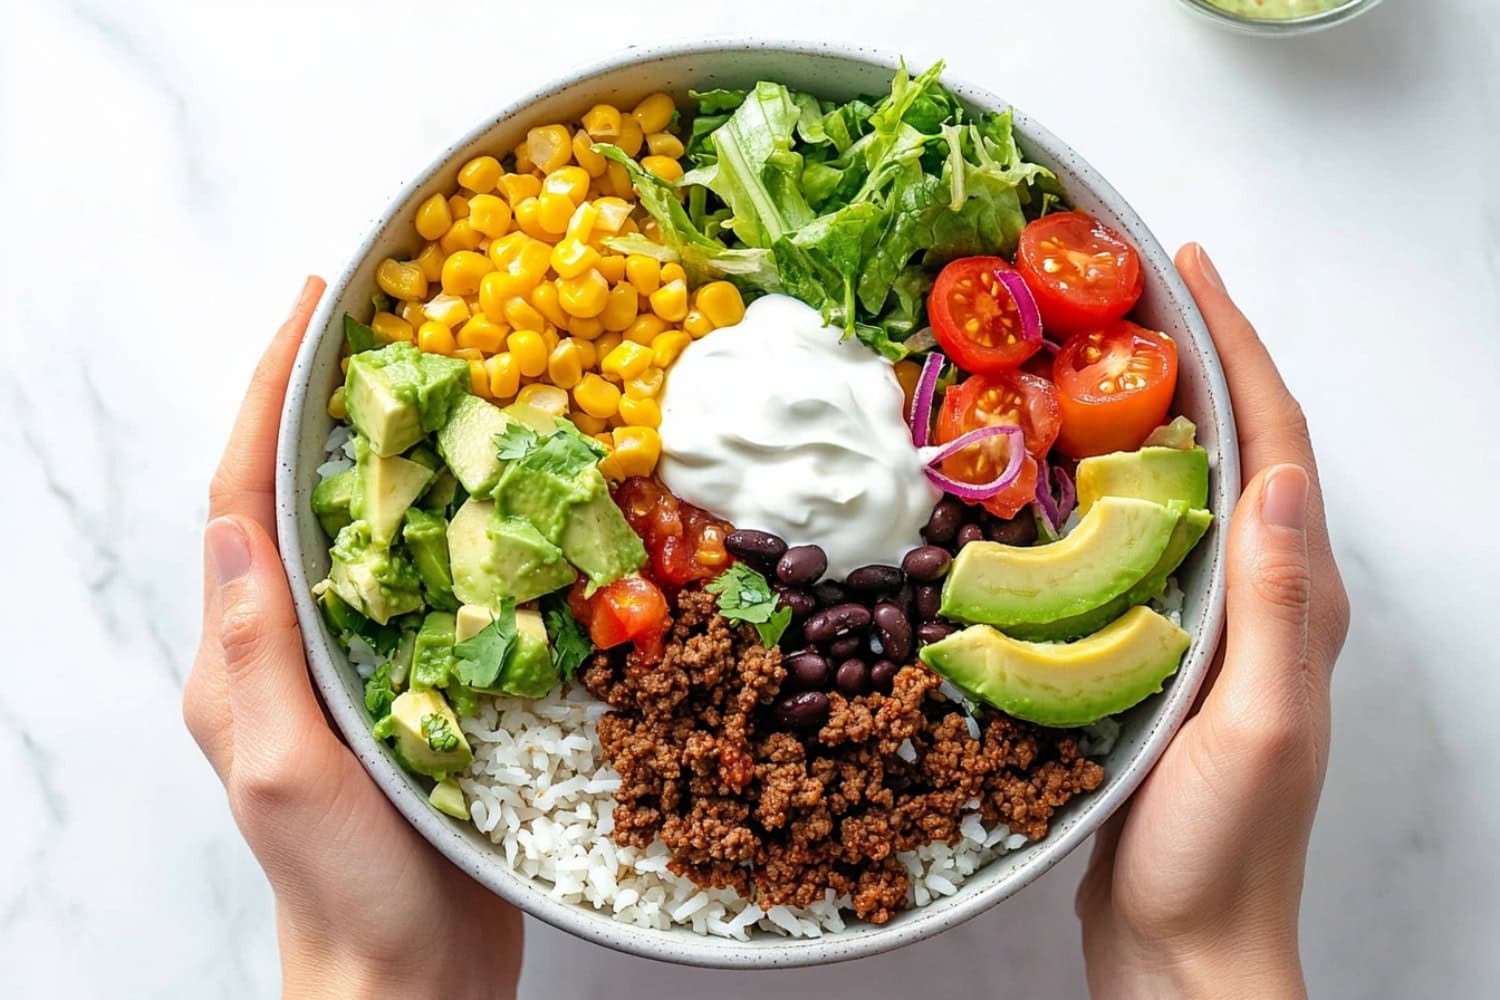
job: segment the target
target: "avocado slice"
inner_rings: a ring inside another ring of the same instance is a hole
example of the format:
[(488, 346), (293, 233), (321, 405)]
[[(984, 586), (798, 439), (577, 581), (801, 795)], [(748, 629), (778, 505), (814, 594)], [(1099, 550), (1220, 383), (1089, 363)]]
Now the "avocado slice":
[(953, 621), (989, 624), (1005, 630), (1018, 625), (1041, 625), (1090, 612), (1128, 591), (1159, 563), (1180, 517), (1180, 511), (1146, 500), (1108, 496), (1099, 500), (1067, 537), (1044, 546), (1018, 547), (983, 541), (966, 545), (956, 558), (943, 587), (939, 613)]
[(1144, 447), (1135, 451), (1111, 453), (1084, 459), (1078, 465), (1076, 475), (1079, 516), (1084, 517), (1098, 499), (1105, 496), (1141, 498), (1164, 505), (1173, 500), (1183, 501), (1189, 508), (1199, 509), (1207, 506), (1209, 465), (1206, 451), (1199, 447), (1184, 450), (1166, 447)]
[[(499, 676), (492, 687), (474, 689), (479, 694), (542, 697), (557, 683), (558, 675), (552, 659), (548, 636), (541, 614), (535, 610), (522, 608), (515, 611), (516, 641), (507, 655)], [(483, 630), (494, 618), (489, 608), (475, 605), (465, 605), (458, 610), (456, 641), (461, 642)]]
[(472, 496), (488, 497), (500, 476), (504, 463), (498, 458), (495, 438), (512, 422), (498, 407), (478, 397), (467, 395), (455, 402), (450, 418), (437, 433), (437, 442), (440, 452), (457, 479)]
[(416, 635), (411, 674), (411, 684), (413, 688), (433, 688), (447, 686), (455, 668), (453, 649), (456, 639), (456, 620), (455, 613), (436, 611), (426, 615)]
[(403, 691), (392, 703), (390, 714), (375, 724), (374, 736), (383, 740), (395, 739), (394, 747), (398, 762), (414, 772), (442, 779), (467, 767), (473, 760), (472, 751), (460, 728), (457, 716), (439, 692), (428, 689)]
[(345, 404), (349, 420), (381, 457), (395, 456), (419, 442), (425, 434), (439, 429), (447, 422), (454, 403), (467, 393), (470, 380), (467, 361), (422, 352), (408, 342), (395, 342), (377, 350), (359, 352), (350, 358), (345, 385)]
[(573, 507), (590, 500), (601, 490), (607, 494), (607, 487), (601, 474), (565, 478), (545, 470), (528, 468), (521, 463), (509, 463), (501, 474), (492, 495), (500, 515), (522, 518), (530, 522), (546, 540), (554, 544), (559, 542)]
[(393, 686), (398, 689), (405, 687), (410, 676), (414, 658), (417, 629), (409, 628), (402, 631), (396, 650), (390, 660), (390, 679)]
[(405, 511), (402, 535), (422, 583), (429, 605), (438, 610), (452, 610), (458, 606), (452, 591), (452, 580), (447, 539), (448, 523), (444, 517), (416, 508)]
[(421, 508), (431, 513), (446, 517), (458, 494), (460, 485), (451, 470), (445, 467), (437, 472), (436, 477), (418, 502)]
[(586, 576), (593, 586), (602, 586), (639, 570), (646, 560), (646, 552), (640, 536), (632, 529), (611, 497), (598, 469), (589, 469), (585, 477), (599, 477), (599, 483), (590, 499), (575, 505), (569, 510), (559, 541), (564, 556)]
[(356, 459), (354, 489), (351, 499), (350, 512), (353, 518), (369, 523), (372, 537), (377, 544), (389, 544), (401, 528), (403, 516), (427, 487), (435, 474), (426, 466), (399, 456), (381, 457), (375, 453), (367, 440), (360, 435), (354, 438)]
[(429, 795), (429, 804), (439, 811), (456, 819), (467, 820), (470, 816), (464, 795), (456, 780), (446, 779), (436, 783)]
[(356, 611), (383, 626), (393, 617), (422, 609), (424, 605), (421, 589), (421, 580), (410, 560), (399, 552), (374, 541), (370, 526), (366, 521), (356, 520), (341, 530), (330, 550), (332, 564), (328, 581), (333, 591)]
[(453, 579), (453, 591), (459, 602), (496, 608), (506, 596), (520, 602), (531, 600), (571, 583), (577, 575), (558, 547), (542, 535), (527, 519), (500, 516), (494, 502), (470, 497), (455, 515), (448, 527), (448, 543)]
[(922, 648), (919, 655), (926, 664), (974, 698), (1017, 718), (1045, 726), (1068, 727), (1084, 725), (1128, 709), (1162, 688), (1165, 679), (1175, 673), (1190, 642), (1189, 634), (1147, 607), (1135, 607), (1095, 634), (1070, 644), (1032, 643), (1010, 638), (991, 626), (975, 625)]
[(319, 482), (312, 492), (310, 505), (325, 533), (331, 538), (335, 538), (341, 530), (353, 520), (350, 509), (355, 487), (356, 474), (354, 469), (350, 468)]

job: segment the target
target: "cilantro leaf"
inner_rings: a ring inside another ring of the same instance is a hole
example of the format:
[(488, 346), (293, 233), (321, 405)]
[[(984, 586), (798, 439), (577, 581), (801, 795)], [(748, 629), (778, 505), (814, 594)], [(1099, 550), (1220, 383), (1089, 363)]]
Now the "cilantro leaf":
[(458, 678), (465, 685), (476, 688), (487, 688), (494, 685), (517, 638), (517, 631), (514, 599), (506, 599), (490, 624), (478, 633), (453, 647)]
[(444, 716), (433, 713), (424, 715), (421, 720), (421, 731), (429, 747), (435, 752), (447, 752), (456, 749), (459, 744), (459, 737), (452, 729), (448, 720)]
[(735, 563), (731, 568), (704, 586), (707, 591), (718, 595), (718, 611), (727, 619), (751, 624), (755, 626), (763, 644), (769, 648), (777, 642), (790, 623), (791, 613), (789, 608), (778, 608), (779, 597), (762, 575), (743, 563)]
[(377, 349), (380, 345), (379, 340), (370, 326), (357, 320), (346, 312), (344, 316), (343, 329), (344, 335), (352, 352), (357, 353)]
[(377, 721), (390, 713), (396, 694), (391, 678), (391, 666), (389, 661), (380, 665), (375, 672), (365, 681), (364, 702), (372, 717)]
[(497, 455), (501, 460), (510, 461), (522, 459), (537, 446), (539, 440), (537, 434), (528, 426), (512, 421), (495, 438)]
[(601, 443), (578, 430), (571, 422), (563, 418), (556, 418), (557, 430), (543, 438), (524, 425), (513, 423), (495, 437), (497, 455), (501, 460), (520, 463), (523, 467), (533, 471), (548, 473), (563, 479), (571, 479), (597, 464), (608, 453)]
[(592, 642), (573, 614), (565, 598), (558, 593), (543, 599), (543, 619), (551, 641), (551, 652), (553, 664), (564, 681), (571, 681), (575, 671), (594, 649)]

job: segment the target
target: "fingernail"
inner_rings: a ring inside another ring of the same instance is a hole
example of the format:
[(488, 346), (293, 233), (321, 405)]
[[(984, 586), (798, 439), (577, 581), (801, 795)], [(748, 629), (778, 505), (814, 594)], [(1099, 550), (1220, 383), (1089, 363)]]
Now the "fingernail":
[(1309, 484), (1306, 472), (1296, 465), (1283, 465), (1272, 470), (1268, 477), (1264, 492), (1261, 511), (1263, 521), (1270, 525), (1301, 531), (1305, 525)]
[(206, 530), (207, 547), (211, 564), (218, 582), (221, 587), (243, 576), (250, 567), (250, 552), (248, 542), (243, 531), (232, 518), (218, 518), (210, 522)]
[(1225, 292), (1226, 290), (1223, 280), (1213, 263), (1201, 245), (1195, 244), (1196, 259), (1201, 272), (1217, 291)]

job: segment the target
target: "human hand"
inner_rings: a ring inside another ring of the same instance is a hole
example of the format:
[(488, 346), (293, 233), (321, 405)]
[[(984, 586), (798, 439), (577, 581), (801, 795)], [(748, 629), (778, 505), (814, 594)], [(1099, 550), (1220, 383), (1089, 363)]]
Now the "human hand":
[(408, 825), (330, 728), (309, 680), (292, 598), (278, 555), (274, 511), (275, 456), (281, 408), (296, 352), (325, 284), (310, 277), (289, 317), (258, 366), (210, 491), (210, 521), (206, 530), (203, 634), (183, 699), (185, 722), (226, 788), (232, 814), (274, 888), (285, 996), (513, 997), (520, 964), (522, 929), (519, 913), (452, 866)]
[(1349, 608), (1329, 542), (1314, 457), (1303, 415), (1252, 327), (1231, 300), (1202, 248), (1190, 243), (1175, 260), (1214, 337), (1231, 392), (1247, 485), (1229, 524), (1227, 626), (1223, 647), (1196, 709), (1127, 807), (1101, 830), (1077, 897), (1091, 995), (1096, 998), (1184, 996), (1273, 997), (1306, 995), (1297, 948), (1297, 925), (1308, 840), (1326, 769), (1330, 721), (1330, 676), (1348, 627)]

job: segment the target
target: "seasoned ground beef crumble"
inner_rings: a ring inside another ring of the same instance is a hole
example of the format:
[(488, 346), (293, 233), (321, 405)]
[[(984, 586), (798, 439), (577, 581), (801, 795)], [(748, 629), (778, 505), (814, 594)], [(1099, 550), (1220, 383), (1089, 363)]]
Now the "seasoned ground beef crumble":
[[(909, 877), (895, 854), (936, 841), (957, 841), (966, 803), (978, 798), (986, 825), (1002, 823), (1031, 840), (1044, 836), (1053, 812), (1079, 793), (1095, 790), (1102, 780), (1102, 767), (1082, 755), (1073, 732), (1041, 728), (987, 711), (976, 741), (960, 708), (937, 691), (941, 679), (918, 664), (897, 673), (891, 692), (848, 699), (833, 692), (828, 723), (805, 739), (773, 726), (768, 708), (786, 677), (779, 651), (760, 646), (752, 627), (732, 624), (717, 614), (714, 596), (689, 588), (676, 597), (673, 626), (660, 659), (619, 648), (595, 654), (580, 675), (586, 690), (612, 707), (597, 725), (607, 760), (621, 776), (612, 834), (619, 843), (643, 847), (659, 835), (673, 853), (672, 870), (704, 886), (733, 888), (762, 905), (810, 906), (830, 889), (849, 896), (857, 916), (881, 924), (906, 905)], [(897, 751), (909, 739), (916, 759), (907, 763)]]

